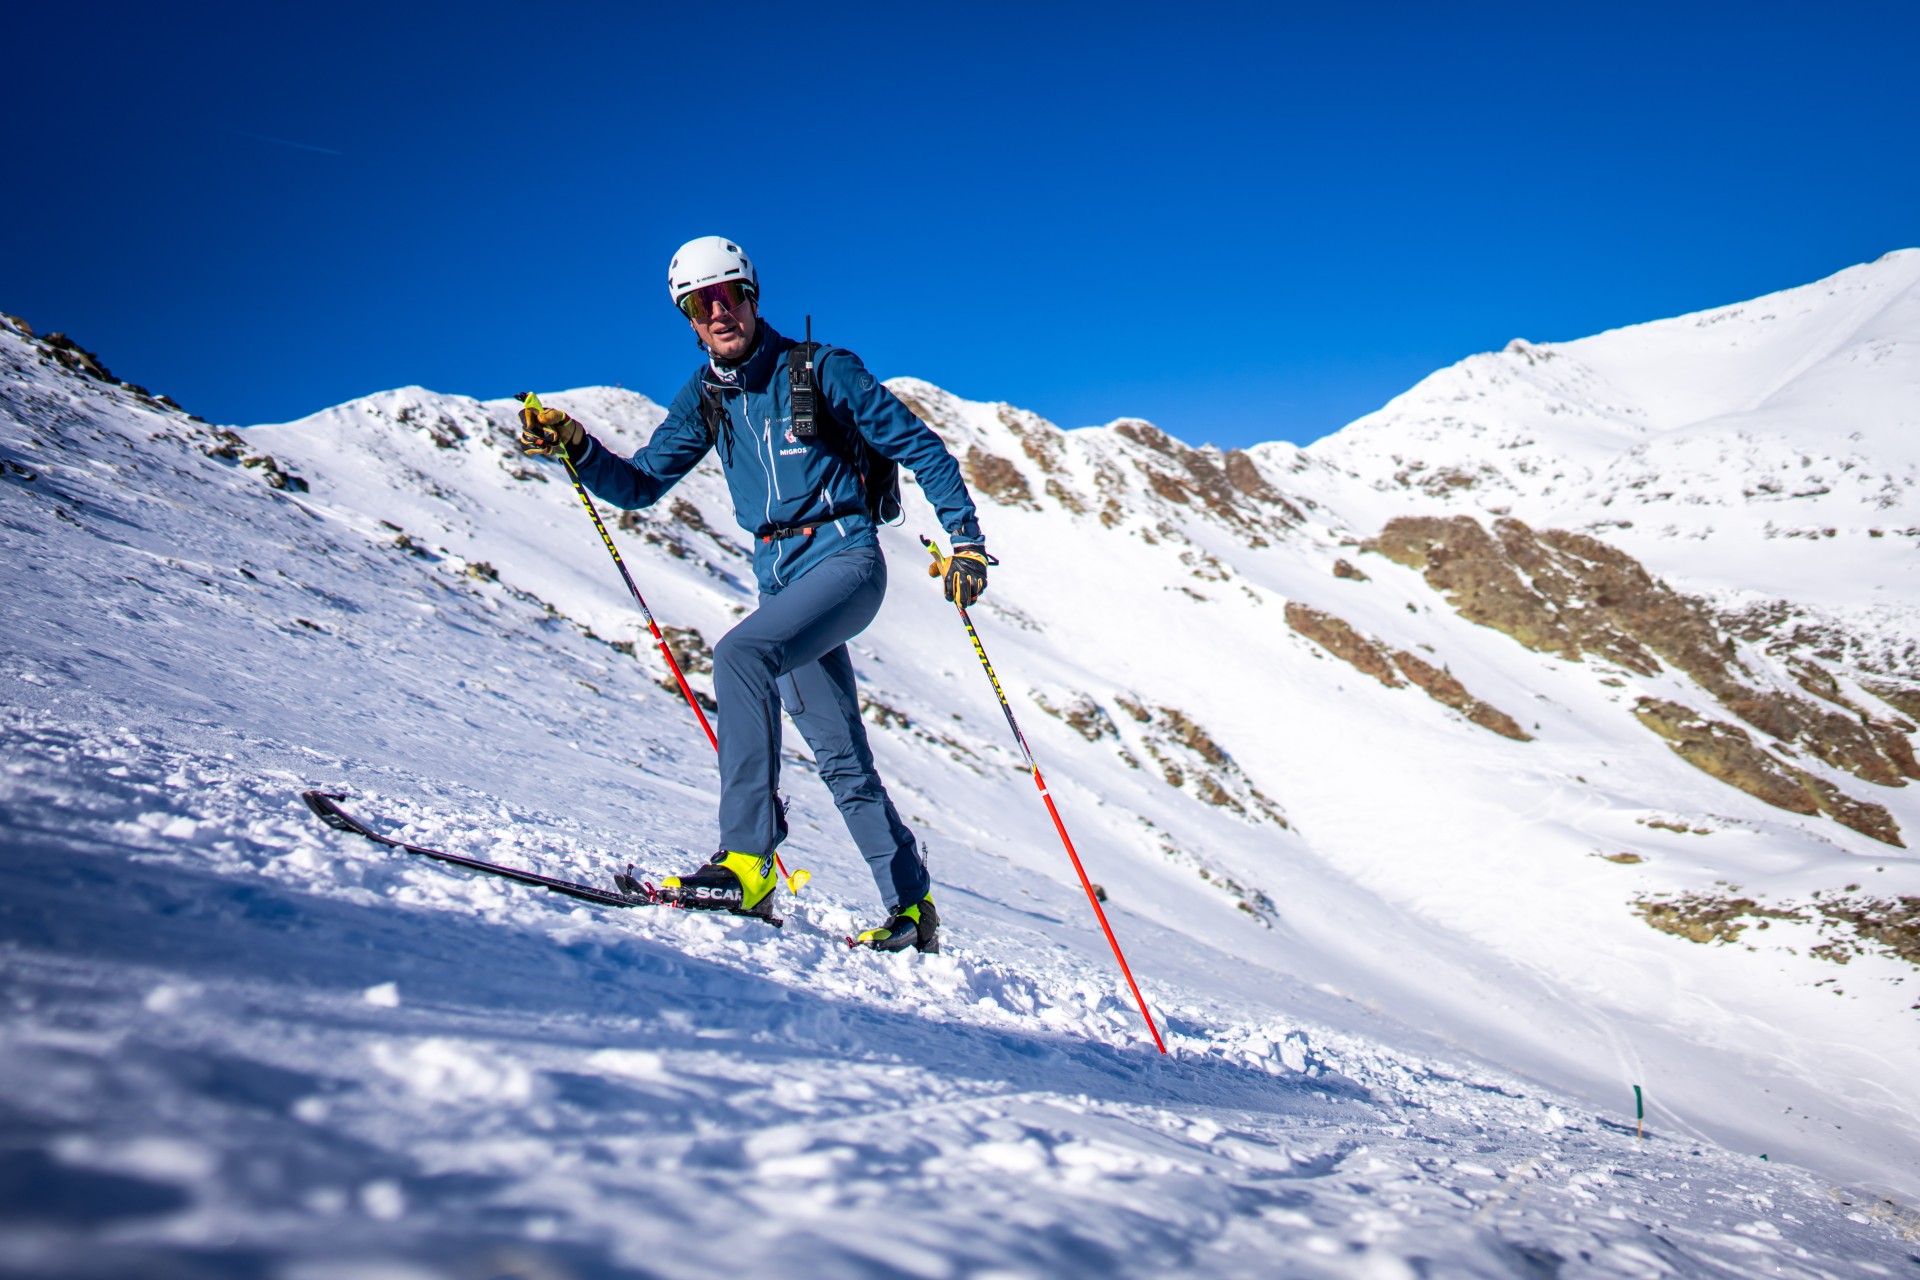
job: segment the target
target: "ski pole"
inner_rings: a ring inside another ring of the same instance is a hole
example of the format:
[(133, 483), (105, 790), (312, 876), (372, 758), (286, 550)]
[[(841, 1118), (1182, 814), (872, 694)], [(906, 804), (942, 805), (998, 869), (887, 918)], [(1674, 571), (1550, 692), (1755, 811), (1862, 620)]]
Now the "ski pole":
[[(1010, 729), (1024, 756), (1028, 768), (1139, 1009), (1160, 1052), (1166, 1054), (1167, 1050), (1081, 862), (1024, 736), (1017, 724), (1013, 711), (964, 605), (955, 600), (958, 613), (975, 652), (991, 683)], [(928, 576), (945, 577), (949, 558), (942, 555), (939, 546), (923, 535), (920, 540), (934, 558)]]
[[(581, 482), (570, 458), (562, 445), (560, 456), (574, 488), (626, 586), (640, 610), (647, 625), (679, 688), (714, 750), (718, 752), (717, 738), (647, 604), (627, 568), (595, 506)], [(775, 858), (777, 870), (791, 892), (798, 893), (811, 879), (811, 872), (803, 869), (790, 875), (776, 851)], [(543, 407), (535, 393), (516, 393), (516, 398), (526, 407), (537, 411)]]

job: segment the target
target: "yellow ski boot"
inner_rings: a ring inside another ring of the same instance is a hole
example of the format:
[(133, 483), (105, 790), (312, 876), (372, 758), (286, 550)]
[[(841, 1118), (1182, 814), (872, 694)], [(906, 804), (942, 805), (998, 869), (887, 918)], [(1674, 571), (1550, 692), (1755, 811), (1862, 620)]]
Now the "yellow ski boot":
[(714, 854), (707, 864), (687, 875), (669, 877), (663, 880), (659, 894), (662, 900), (681, 907), (705, 910), (723, 910), (738, 914), (771, 917), (772, 893), (777, 883), (774, 857), (722, 850)]
[(918, 903), (894, 909), (882, 926), (863, 931), (856, 937), (847, 939), (850, 948), (863, 946), (882, 951), (895, 952), (912, 947), (923, 953), (936, 955), (939, 951), (938, 916), (932, 899), (929, 895)]

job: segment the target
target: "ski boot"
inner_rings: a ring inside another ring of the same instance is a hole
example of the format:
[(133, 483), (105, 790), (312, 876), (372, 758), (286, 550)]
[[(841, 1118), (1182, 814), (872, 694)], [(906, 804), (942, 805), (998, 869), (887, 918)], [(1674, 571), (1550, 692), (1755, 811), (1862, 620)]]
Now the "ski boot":
[(777, 882), (773, 857), (723, 850), (714, 854), (708, 863), (692, 873), (664, 878), (658, 893), (660, 900), (681, 907), (705, 910), (724, 910), (737, 915), (748, 915), (772, 921), (772, 896)]
[(930, 895), (916, 904), (894, 909), (882, 926), (863, 931), (857, 937), (846, 939), (850, 947), (865, 946), (879, 951), (896, 952), (912, 947), (925, 954), (939, 954), (938, 928), (940, 920)]

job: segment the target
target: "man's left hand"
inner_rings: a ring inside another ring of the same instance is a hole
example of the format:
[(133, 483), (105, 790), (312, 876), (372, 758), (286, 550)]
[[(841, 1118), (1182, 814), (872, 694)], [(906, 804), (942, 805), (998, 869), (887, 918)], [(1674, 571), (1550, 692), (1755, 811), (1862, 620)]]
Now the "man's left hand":
[(989, 559), (982, 544), (956, 546), (947, 562), (944, 583), (945, 599), (967, 609), (983, 595), (987, 585)]

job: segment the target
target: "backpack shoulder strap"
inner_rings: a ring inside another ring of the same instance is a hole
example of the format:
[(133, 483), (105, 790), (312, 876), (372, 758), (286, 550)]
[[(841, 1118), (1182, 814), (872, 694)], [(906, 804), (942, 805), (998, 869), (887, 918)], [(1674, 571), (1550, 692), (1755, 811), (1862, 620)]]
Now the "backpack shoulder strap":
[(897, 519), (901, 513), (898, 465), (867, 443), (854, 425), (841, 423), (819, 393), (819, 366), (830, 346), (810, 341), (794, 345), (787, 355), (792, 427), (795, 438), (819, 445), (852, 466), (860, 478), (869, 515), (883, 523)]
[(726, 434), (727, 416), (725, 407), (701, 378), (697, 384), (698, 409), (706, 430), (706, 442), (709, 448), (719, 448), (725, 461), (729, 451)]

